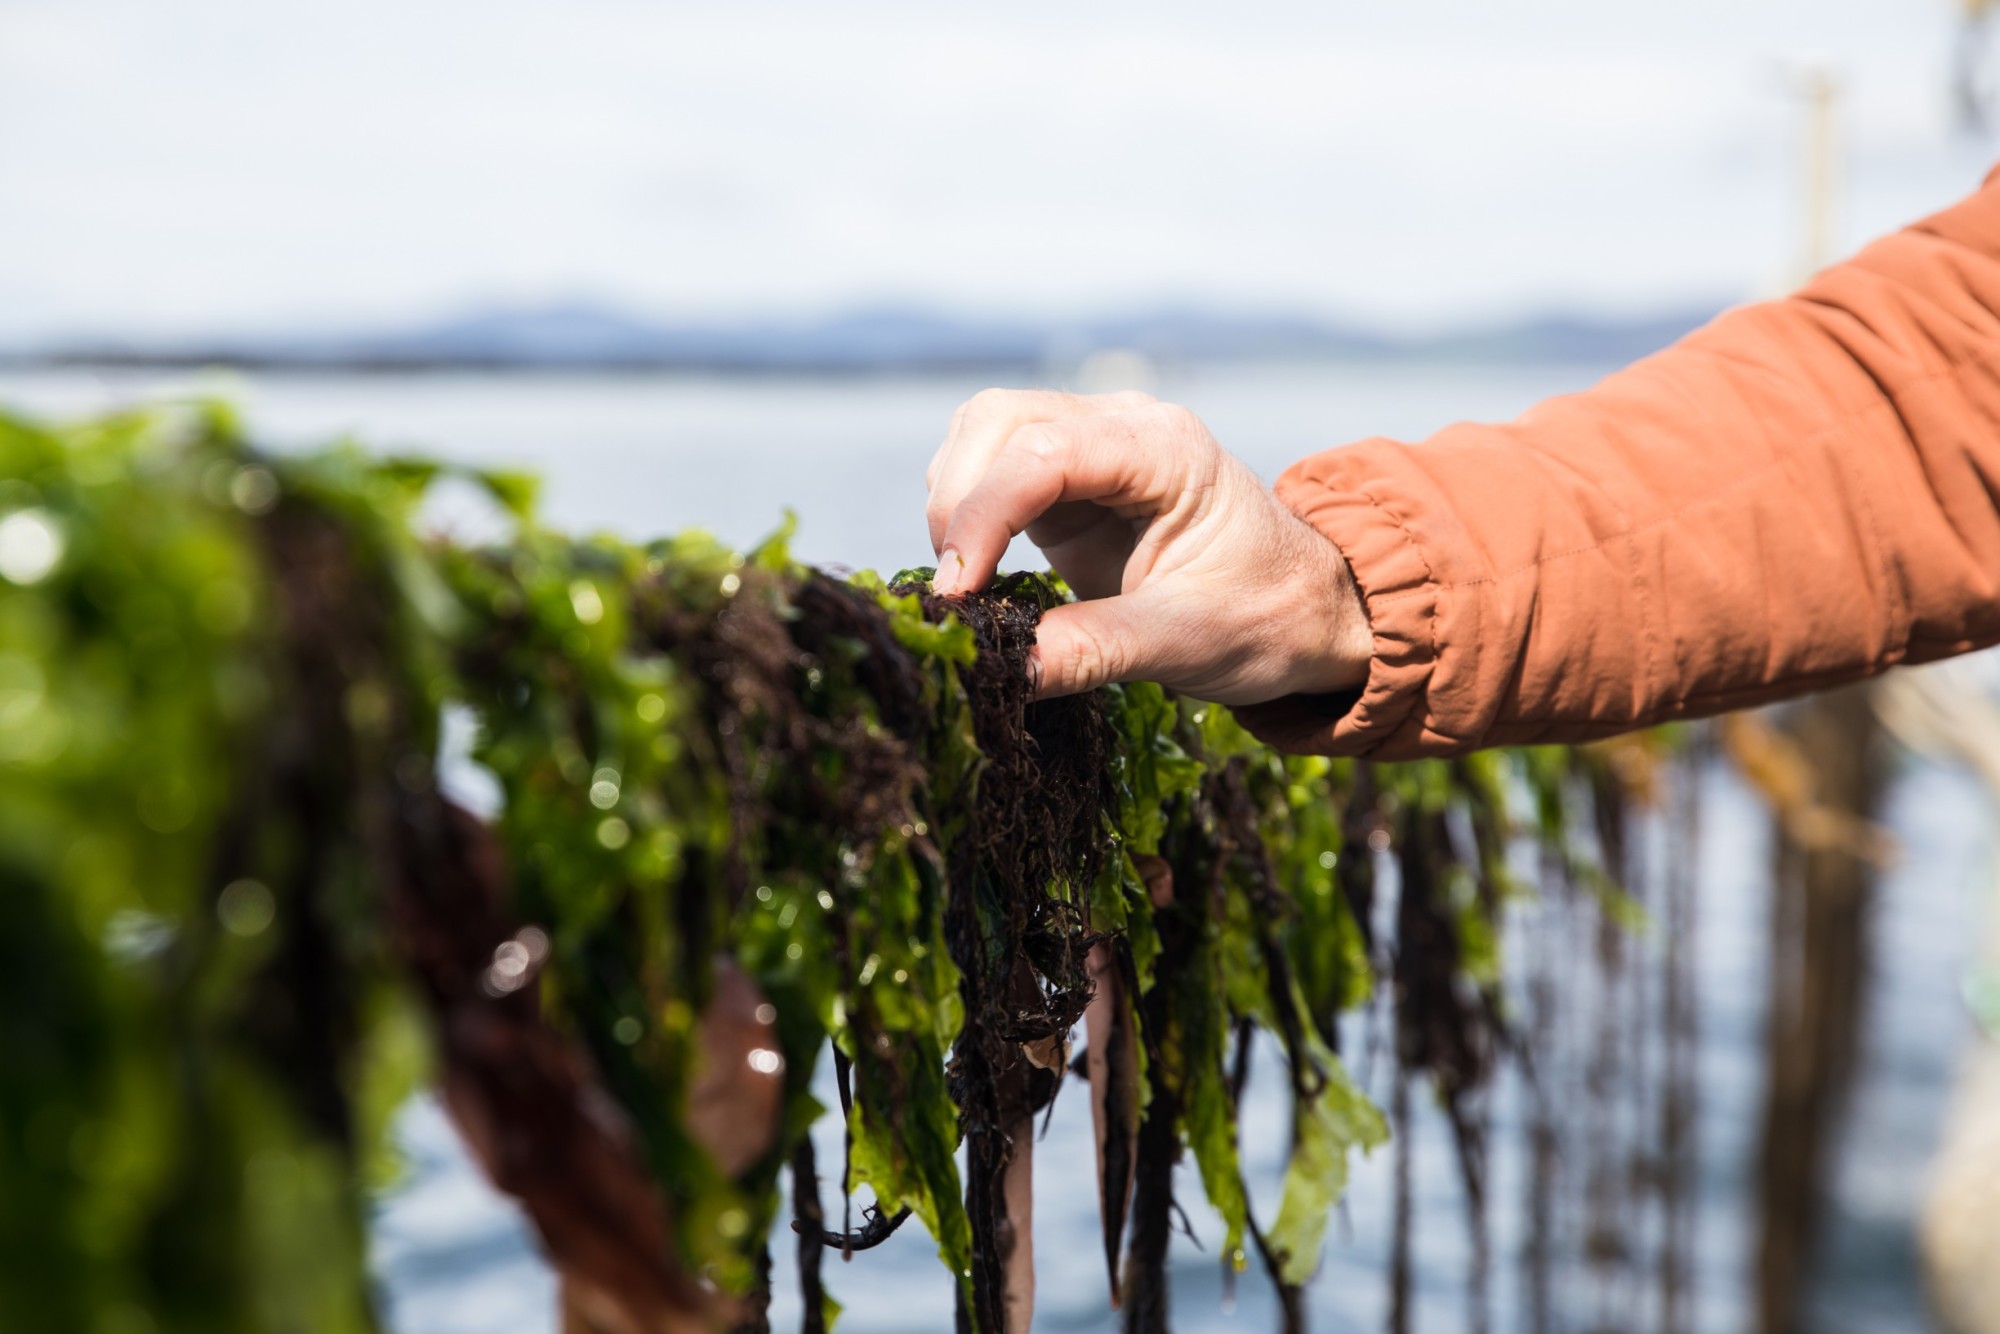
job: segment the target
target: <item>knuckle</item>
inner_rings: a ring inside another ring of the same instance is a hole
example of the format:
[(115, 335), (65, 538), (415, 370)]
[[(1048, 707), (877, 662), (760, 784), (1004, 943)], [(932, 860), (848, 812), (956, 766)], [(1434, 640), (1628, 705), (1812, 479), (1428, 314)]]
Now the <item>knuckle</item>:
[(1010, 405), (1015, 391), (994, 387), (990, 387), (977, 392), (962, 405), (959, 411), (965, 421), (990, 419), (1004, 413)]
[(1067, 449), (1069, 433), (1052, 423), (1032, 423), (1016, 430), (1010, 439), (1010, 446), (1027, 457), (1046, 463), (1058, 463)]
[(1186, 468), (1191, 480), (1207, 483), (1217, 480), (1224, 453), (1200, 417), (1192, 410), (1178, 404), (1163, 404), (1156, 410), (1163, 439), (1171, 447), (1179, 466)]
[(1163, 423), (1170, 432), (1183, 441), (1198, 439), (1206, 435), (1206, 429), (1200, 418), (1193, 410), (1178, 404), (1160, 404), (1159, 409)]

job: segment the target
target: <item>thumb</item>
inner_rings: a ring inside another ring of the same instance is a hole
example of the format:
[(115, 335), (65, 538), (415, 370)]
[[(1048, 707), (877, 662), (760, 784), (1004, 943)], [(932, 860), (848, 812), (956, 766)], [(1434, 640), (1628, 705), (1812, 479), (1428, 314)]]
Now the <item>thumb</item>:
[(1172, 640), (1143, 593), (1066, 604), (1053, 609), (1040, 619), (1032, 661), (1037, 699), (1085, 692), (1115, 681), (1152, 678), (1164, 665), (1162, 645)]

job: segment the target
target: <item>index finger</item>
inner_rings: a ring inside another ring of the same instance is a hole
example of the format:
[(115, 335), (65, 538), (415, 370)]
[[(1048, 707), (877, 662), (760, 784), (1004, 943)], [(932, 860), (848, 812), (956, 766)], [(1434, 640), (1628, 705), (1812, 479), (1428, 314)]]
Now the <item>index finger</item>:
[(1132, 511), (1134, 516), (1164, 511), (1199, 489), (1202, 461), (1214, 452), (1199, 448), (1207, 435), (1190, 412), (1170, 405), (1155, 405), (1132, 412), (1053, 423), (1036, 423), (1017, 429), (949, 514), (940, 540), (939, 588), (952, 594), (981, 588), (992, 578), (1009, 542), (1055, 504), (1081, 500)]
[(1130, 411), (1154, 403), (1153, 397), (1138, 390), (1086, 395), (1058, 391), (986, 389), (966, 401), (954, 413), (946, 435), (926, 470), (927, 517), (933, 549), (942, 550), (944, 530), (950, 514), (1017, 429), (1039, 422), (1056, 422)]

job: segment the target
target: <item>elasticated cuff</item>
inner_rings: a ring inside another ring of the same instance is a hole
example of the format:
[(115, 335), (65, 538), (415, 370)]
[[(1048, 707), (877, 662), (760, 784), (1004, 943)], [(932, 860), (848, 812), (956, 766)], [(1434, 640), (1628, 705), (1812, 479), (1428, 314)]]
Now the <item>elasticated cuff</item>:
[(1389, 759), (1435, 751), (1441, 738), (1428, 737), (1426, 701), (1437, 656), (1438, 580), (1400, 511), (1388, 471), (1370, 466), (1376, 453), (1401, 449), (1390, 441), (1371, 441), (1304, 459), (1282, 474), (1275, 489), (1281, 501), (1334, 543), (1348, 563), (1362, 595), (1374, 642), (1368, 677), (1361, 689), (1329, 695), (1297, 695), (1233, 710), (1245, 727), (1269, 744), (1287, 751)]

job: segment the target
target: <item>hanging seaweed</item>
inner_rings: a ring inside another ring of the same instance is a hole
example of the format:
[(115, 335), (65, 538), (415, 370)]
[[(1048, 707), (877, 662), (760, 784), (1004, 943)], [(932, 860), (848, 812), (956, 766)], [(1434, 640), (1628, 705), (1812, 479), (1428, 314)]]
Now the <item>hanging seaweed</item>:
[[(1048, 578), (1012, 575), (971, 599), (935, 598), (924, 571), (836, 580), (791, 560), (782, 534), (743, 557), (698, 534), (642, 545), (542, 528), (525, 478), (462, 472), (512, 518), (512, 540), (486, 547), (417, 536), (417, 513), (442, 466), (340, 449), (278, 457), (251, 449), (225, 410), (138, 412), (60, 428), (0, 417), (0, 868), (13, 911), (0, 953), (0, 1305), (42, 1328), (200, 1330), (372, 1328), (360, 1243), (365, 1189), (394, 1171), (385, 1126), (412, 1088), (433, 1085), (487, 1173), (524, 1205), (561, 1277), (570, 1326), (604, 1331), (766, 1329), (772, 1234), (799, 1248), (806, 1330), (826, 1330), (838, 1308), (818, 1258), (866, 1251), (913, 1218), (936, 1242), (964, 1331), (1025, 1330), (1032, 1307), (1033, 1122), (1077, 1072), (1095, 1124), (1108, 1298), (1131, 1331), (1166, 1330), (1176, 1162), (1188, 1157), (1222, 1225), (1220, 1260), (1232, 1277), (1258, 1255), (1293, 1329), (1352, 1156), (1383, 1144), (1389, 1126), (1338, 1055), (1341, 1019), (1390, 989), (1398, 1106), (1425, 1080), (1453, 1127), (1483, 1270), (1486, 1133), (1480, 1093), (1511, 1036), (1497, 944), (1522, 829), (1562, 858), (1591, 761), (1557, 751), (1397, 766), (1278, 756), (1223, 710), (1138, 684), (1034, 704), (1024, 664), (1038, 618), (1067, 594)], [(1292, 1138), (1276, 1213), (1253, 1217), (1241, 1170), (1238, 1109), (1259, 1033), (1283, 1060)], [(848, 1147), (837, 1172), (813, 1159), (814, 1066), (832, 1052)], [(499, 798), (479, 819), (449, 799), (453, 764), (483, 767)], [(474, 723), (471, 756), (440, 761), (441, 718), (455, 709)]]

